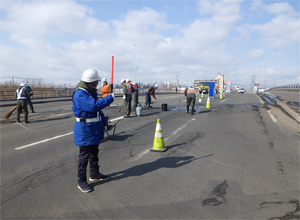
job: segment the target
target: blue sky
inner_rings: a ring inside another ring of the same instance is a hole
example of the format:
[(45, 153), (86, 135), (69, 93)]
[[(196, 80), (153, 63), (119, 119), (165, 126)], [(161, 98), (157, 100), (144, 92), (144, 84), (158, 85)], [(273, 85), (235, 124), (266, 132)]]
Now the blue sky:
[(0, 0), (1, 27), (0, 52), (0, 81), (7, 80), (12, 77), (27, 78), (41, 78), (43, 83), (49, 83), (59, 85), (66, 84), (70, 87), (75, 86), (79, 81), (84, 70), (91, 68), (98, 70), (101, 76), (110, 79), (111, 65), (111, 56), (114, 56), (114, 85), (124, 78), (146, 83), (164, 83), (168, 82), (176, 84), (177, 76), (181, 84), (190, 84), (196, 79), (216, 78), (219, 73), (224, 75), (226, 80), (233, 81), (234, 85), (249, 87), (253, 77), (260, 82), (263, 88), (266, 82), (267, 87), (300, 83), (300, 34), (299, 1), (295, 0), (282, 1), (272, 0), (229, 0), (153, 1), (102, 1), (84, 0), (80, 1), (70, 0), (9, 0), (5, 1)]

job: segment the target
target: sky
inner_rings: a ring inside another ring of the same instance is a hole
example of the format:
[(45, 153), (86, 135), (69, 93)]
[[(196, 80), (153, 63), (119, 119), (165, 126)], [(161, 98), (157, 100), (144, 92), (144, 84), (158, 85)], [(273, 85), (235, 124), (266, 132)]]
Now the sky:
[(101, 77), (107, 78), (111, 83), (112, 55), (114, 59), (114, 85), (119, 84), (122, 78), (142, 83), (166, 83), (186, 85), (192, 84), (195, 80), (217, 78), (218, 73), (224, 75), (225, 81), (232, 81), (233, 85), (249, 88), (253, 81), (260, 83), (260, 87), (271, 87), (292, 84), (300, 84), (300, 37), (299, 0), (174, 0), (170, 1), (152, 0), (145, 1), (107, 0), (0, 0), (0, 82), (15, 79), (41, 79), (43, 84), (67, 85), (72, 88), (80, 81), (82, 73), (87, 69), (96, 69)]

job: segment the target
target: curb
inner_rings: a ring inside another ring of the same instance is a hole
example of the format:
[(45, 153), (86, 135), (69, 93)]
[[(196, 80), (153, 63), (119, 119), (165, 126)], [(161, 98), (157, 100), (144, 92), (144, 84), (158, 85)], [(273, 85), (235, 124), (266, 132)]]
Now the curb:
[(280, 101), (278, 101), (277, 104), (282, 108), (289, 114), (299, 123), (300, 123), (300, 115), (298, 114), (294, 111), (288, 106)]

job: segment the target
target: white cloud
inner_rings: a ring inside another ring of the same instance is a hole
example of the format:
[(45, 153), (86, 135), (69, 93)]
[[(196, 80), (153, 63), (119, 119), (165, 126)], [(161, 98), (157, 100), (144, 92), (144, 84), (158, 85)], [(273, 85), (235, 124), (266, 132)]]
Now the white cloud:
[(268, 5), (261, 2), (263, 1), (260, 0), (255, 0), (252, 5), (251, 8), (253, 11), (257, 11), (266, 12), (273, 14), (285, 14), (283, 13), (294, 14), (295, 12), (293, 8), (292, 8), (288, 2), (279, 2)]
[[(94, 68), (100, 72), (101, 76), (110, 79), (111, 56), (115, 56), (115, 77), (114, 81), (118, 84), (121, 78), (133, 78), (133, 58), (135, 49), (136, 80), (149, 82), (176, 81), (176, 76), (180, 75), (179, 81), (190, 83), (195, 79), (204, 78), (214, 78), (220, 72), (225, 75), (226, 80), (250, 81), (254, 68), (245, 67), (245, 60), (249, 66), (255, 62), (262, 66), (269, 65), (265, 69), (271, 69), (273, 59), (267, 64), (263, 61), (271, 58), (266, 53), (268, 44), (269, 48), (280, 47), (284, 48), (288, 45), (299, 44), (299, 19), (289, 4), (278, 4), (264, 5), (260, 1), (255, 4), (275, 17), (262, 22), (254, 23), (244, 23), (243, 17), (246, 13), (242, 9), (243, 1), (221, 0), (204, 1), (199, 0), (197, 6), (194, 1), (187, 1), (187, 7), (191, 9), (196, 6), (198, 13), (182, 26), (169, 23), (167, 6), (162, 9), (146, 7), (134, 10), (129, 7), (125, 9), (120, 18), (120, 13), (109, 20), (105, 17), (100, 17), (99, 9), (95, 5), (102, 5), (101, 2), (93, 2), (93, 9), (89, 5), (89, 1), (83, 1), (68, 0), (60, 1), (48, 0), (42, 1), (34, 0), (32, 1), (6, 1), (1, 5), (3, 14), (1, 21), (1, 34), (3, 33), (0, 46), (1, 62), (0, 68), (2, 76), (11, 74), (15, 76), (43, 78), (44, 82), (58, 83), (62, 84), (71, 82), (74, 86), (85, 69)], [(281, 61), (295, 55), (293, 52), (280, 50), (287, 55)], [(170, 7), (173, 11), (177, 7)], [(278, 67), (278, 72), (283, 70)], [(262, 71), (257, 67), (257, 72)], [(181, 9), (186, 12), (186, 8)], [(254, 44), (249, 46), (249, 42)]]
[(216, 23), (217, 26), (224, 28), (229, 28), (233, 26), (240, 18), (240, 5), (241, 1), (239, 0), (231, 1), (233, 0), (210, 0), (202, 1), (204, 0), (199, 0), (198, 3), (198, 10), (201, 14), (206, 15), (210, 15), (212, 16), (212, 20)]
[(265, 40), (270, 47), (282, 47), (291, 44), (299, 44), (300, 28), (300, 22), (299, 18), (294, 18), (287, 15), (278, 15), (277, 17), (273, 19), (269, 22), (261, 25), (257, 25), (253, 26), (253, 29), (257, 31), (265, 37)]
[(77, 3), (71, 0), (57, 1), (45, 0), (47, 1), (33, 1), (25, 2), (19, 1), (5, 2), (7, 13), (6, 19), (1, 21), (2, 25), (2, 29), (11, 33), (11, 38), (16, 41), (23, 42), (23, 39), (45, 37), (62, 37), (66, 35), (71, 34), (82, 36), (89, 38), (93, 38), (96, 36), (100, 37), (104, 33), (110, 32), (107, 24), (92, 17), (93, 13), (93, 10)]
[(261, 49), (258, 49), (250, 51), (245, 54), (245, 59), (249, 61), (254, 60), (263, 59), (265, 55), (264, 56), (264, 51)]

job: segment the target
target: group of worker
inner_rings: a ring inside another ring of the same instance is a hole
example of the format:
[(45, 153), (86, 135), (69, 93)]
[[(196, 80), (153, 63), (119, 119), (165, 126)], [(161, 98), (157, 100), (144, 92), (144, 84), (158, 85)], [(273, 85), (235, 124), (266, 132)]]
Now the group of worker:
[[(125, 118), (129, 118), (132, 110), (134, 110), (140, 105), (139, 102), (139, 89), (138, 84), (134, 81), (129, 80), (131, 79), (122, 79), (121, 82), (123, 93), (123, 98), (124, 102), (123, 105), (126, 109), (126, 113), (124, 117)], [(156, 99), (155, 95), (155, 91), (158, 87), (158, 83), (153, 86), (148, 86), (145, 92), (145, 105), (143, 106), (151, 108), (151, 94), (155, 100)], [(112, 92), (110, 84), (108, 83), (106, 78), (103, 78), (103, 82), (101, 88), (101, 93), (103, 94), (103, 98), (104, 98)]]
[[(101, 80), (96, 70), (89, 69), (83, 72), (80, 82), (76, 85), (76, 89), (72, 98), (72, 109), (75, 116), (75, 124), (73, 128), (74, 132), (74, 139), (75, 145), (79, 147), (77, 170), (77, 181), (79, 190), (85, 193), (92, 191), (92, 189), (88, 183), (87, 178), (89, 179), (89, 182), (108, 180), (110, 176), (100, 173), (99, 168), (99, 145), (104, 139), (105, 128), (108, 124), (107, 120), (102, 110), (110, 106), (111, 103), (114, 102), (114, 94), (111, 90), (110, 86), (104, 77), (101, 91), (103, 94), (103, 99), (98, 99), (97, 90), (98, 85)], [(139, 104), (138, 99), (138, 85), (128, 79), (126, 80), (122, 79), (121, 83), (123, 87), (123, 97), (125, 104), (127, 107), (125, 118), (130, 117), (132, 96), (133, 94), (133, 107), (135, 108)], [(17, 120), (20, 121), (19, 115), (22, 110), (25, 115), (25, 123), (28, 123), (27, 99), (31, 97), (30, 92), (25, 84), (21, 84), (19, 89), (17, 90), (18, 110), (18, 115)], [(189, 106), (191, 103), (192, 109), (191, 114), (194, 114), (195, 96), (194, 88), (190, 86), (186, 89), (185, 94), (187, 97), (187, 112), (189, 112)], [(155, 100), (155, 90), (159, 87), (156, 83), (154, 86), (149, 86), (145, 92), (145, 107), (151, 107), (151, 94)], [(89, 178), (87, 175), (87, 167), (89, 163)]]
[(26, 83), (21, 83), (19, 87), (16, 91), (17, 107), (17, 123), (20, 123), (20, 115), (23, 111), (24, 115), (25, 123), (30, 123), (28, 120), (28, 106), (27, 106), (28, 104), (31, 110), (33, 114), (34, 113), (35, 113), (31, 100), (31, 97), (33, 94), (31, 87)]

